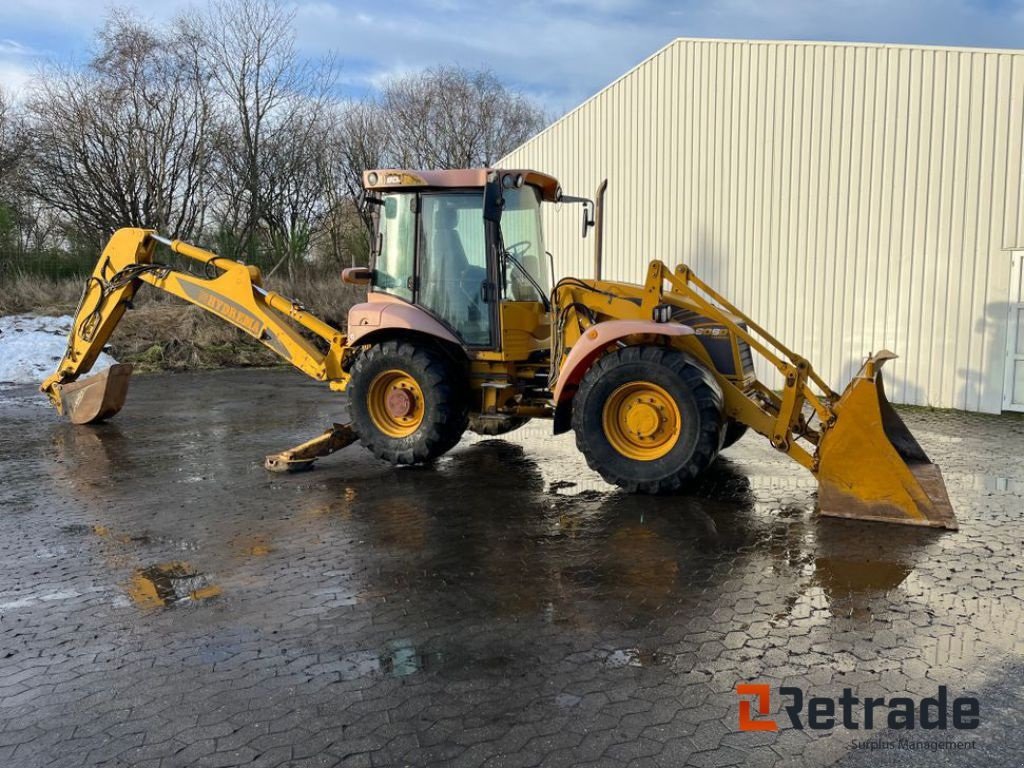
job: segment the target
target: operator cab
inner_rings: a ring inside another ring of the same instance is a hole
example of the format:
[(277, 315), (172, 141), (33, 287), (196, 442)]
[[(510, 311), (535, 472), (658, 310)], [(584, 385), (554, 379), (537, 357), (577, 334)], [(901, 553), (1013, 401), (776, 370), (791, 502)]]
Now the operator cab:
[(482, 351), (501, 349), (502, 308), (509, 302), (534, 304), (542, 315), (547, 313), (552, 285), (550, 258), (545, 253), (540, 213), (542, 201), (557, 201), (562, 195), (555, 178), (534, 171), (476, 169), (443, 171), (371, 170), (363, 175), (369, 201), (379, 206), (369, 281), (371, 294), (384, 294), (418, 306), (449, 328), (469, 348)]

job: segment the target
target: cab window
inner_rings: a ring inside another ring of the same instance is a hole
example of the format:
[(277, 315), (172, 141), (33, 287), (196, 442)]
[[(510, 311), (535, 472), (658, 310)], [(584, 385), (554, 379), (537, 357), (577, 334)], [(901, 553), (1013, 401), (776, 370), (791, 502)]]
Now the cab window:
[(480, 193), (426, 193), (421, 197), (420, 246), (420, 291), (417, 302), (434, 313), (452, 328), (469, 346), (485, 346), (491, 343), (491, 311), (484, 299), (484, 285), (487, 280), (487, 249)]
[(373, 290), (388, 293), (409, 301), (413, 299), (412, 291), (414, 268), (415, 226), (415, 214), (412, 203), (416, 197), (410, 195), (391, 194), (383, 197), (379, 228), (379, 251), (376, 258), (371, 286)]

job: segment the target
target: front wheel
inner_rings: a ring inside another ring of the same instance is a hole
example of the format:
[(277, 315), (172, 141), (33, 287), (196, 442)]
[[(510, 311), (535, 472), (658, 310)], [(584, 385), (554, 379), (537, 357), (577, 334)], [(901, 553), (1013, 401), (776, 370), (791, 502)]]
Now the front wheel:
[(632, 492), (661, 493), (678, 490), (706, 469), (716, 458), (723, 441), (724, 420), (722, 392), (713, 375), (692, 357), (671, 348), (648, 346), (620, 348), (598, 360), (584, 376), (574, 401), (572, 422), (578, 446), (591, 468), (599, 472), (606, 481)]
[(457, 443), (466, 429), (468, 418), (468, 399), (465, 394), (465, 376), (451, 361), (432, 347), (397, 341), (389, 341), (372, 347), (361, 354), (353, 365), (348, 389), (352, 422), (361, 444), (378, 457), (399, 466), (427, 462), (445, 453)]

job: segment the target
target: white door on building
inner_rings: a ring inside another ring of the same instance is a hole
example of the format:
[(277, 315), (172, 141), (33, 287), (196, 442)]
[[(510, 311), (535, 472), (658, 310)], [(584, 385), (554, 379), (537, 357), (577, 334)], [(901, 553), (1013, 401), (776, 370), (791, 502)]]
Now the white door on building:
[(1024, 251), (1014, 251), (1012, 255), (1012, 272), (1010, 286), (1010, 299), (1008, 308), (1007, 351), (1003, 409), (1011, 411), (1024, 411)]

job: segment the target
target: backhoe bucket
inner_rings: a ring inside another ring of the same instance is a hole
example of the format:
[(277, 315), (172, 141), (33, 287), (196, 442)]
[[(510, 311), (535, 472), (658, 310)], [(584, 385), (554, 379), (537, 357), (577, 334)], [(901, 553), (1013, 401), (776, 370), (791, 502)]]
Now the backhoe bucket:
[(958, 526), (939, 467), (931, 462), (885, 397), (881, 373), (882, 364), (897, 356), (886, 350), (869, 357), (834, 406), (836, 421), (823, 435), (818, 449), (819, 508), (822, 515), (935, 527), (956, 530)]
[(113, 416), (120, 411), (125, 402), (130, 378), (133, 369), (130, 364), (116, 364), (99, 373), (61, 386), (60, 396), (63, 412), (73, 424), (86, 424), (97, 423)]

